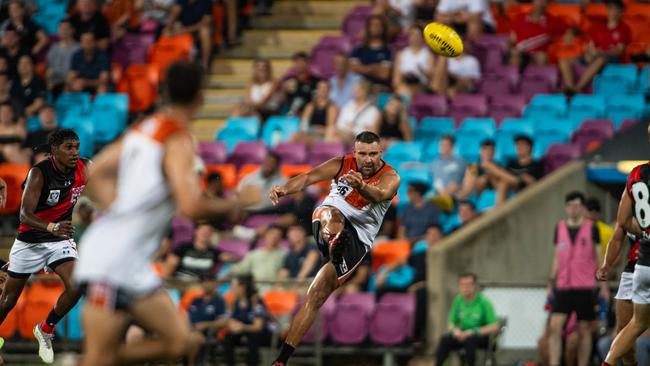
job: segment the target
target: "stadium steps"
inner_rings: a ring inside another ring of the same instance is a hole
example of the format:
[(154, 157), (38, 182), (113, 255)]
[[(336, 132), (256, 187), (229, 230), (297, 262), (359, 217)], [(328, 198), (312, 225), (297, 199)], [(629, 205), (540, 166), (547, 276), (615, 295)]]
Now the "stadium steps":
[(197, 117), (198, 120), (193, 129), (199, 141), (210, 141), (214, 139), (217, 129), (221, 128), (233, 109), (234, 105), (242, 101), (251, 76), (252, 64), (255, 58), (263, 58), (271, 60), (274, 78), (279, 79), (291, 68), (291, 56), (298, 51), (309, 52), (322, 36), (340, 34), (340, 27), (343, 19), (354, 7), (367, 5), (367, 0), (275, 0), (272, 11), (273, 15), (254, 18), (251, 23), (255, 29), (243, 31), (243, 46), (221, 52), (212, 63), (212, 73), (209, 80), (205, 96), (206, 103)]

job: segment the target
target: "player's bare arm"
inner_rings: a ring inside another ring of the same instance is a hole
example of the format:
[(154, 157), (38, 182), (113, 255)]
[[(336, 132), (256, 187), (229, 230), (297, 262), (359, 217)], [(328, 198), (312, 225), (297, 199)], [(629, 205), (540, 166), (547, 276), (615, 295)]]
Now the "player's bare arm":
[(614, 233), (612, 237), (607, 245), (606, 250), (605, 257), (601, 266), (597, 272), (597, 276), (598, 280), (602, 281), (606, 281), (608, 277), (609, 271), (616, 263), (620, 255), (622, 243), (625, 237), (625, 231), (622, 227), (618, 222), (615, 225)]
[(624, 192), (620, 201), (617, 216), (617, 223), (622, 226), (624, 230), (632, 234), (639, 236), (643, 236), (643, 231), (641, 227), (637, 221), (634, 217), (634, 211), (633, 207), (632, 202), (629, 196)]
[(273, 187), (269, 195), (271, 200), (274, 205), (278, 203), (280, 198), (284, 196), (290, 195), (303, 190), (313, 184), (324, 181), (328, 181), (335, 178), (341, 167), (342, 161), (342, 157), (336, 157), (307, 172), (296, 176), (290, 179), (285, 185)]
[(177, 134), (170, 137), (165, 144), (165, 155), (163, 161), (163, 167), (172, 192), (176, 200), (179, 209), (182, 214), (194, 220), (207, 219), (226, 214), (233, 210), (251, 206), (261, 201), (261, 193), (257, 187), (246, 187), (241, 190), (237, 199), (207, 199), (202, 193), (199, 182), (193, 169), (194, 149), (191, 138), (189, 134)]
[(389, 172), (380, 177), (376, 185), (371, 185), (364, 182), (361, 173), (350, 170), (344, 177), (344, 178), (352, 188), (356, 190), (365, 198), (373, 203), (377, 203), (392, 199), (395, 195), (400, 185), (400, 176), (395, 172)]
[(55, 223), (43, 220), (35, 215), (35, 212), (43, 186), (44, 178), (40, 168), (32, 168), (28, 175), (20, 209), (20, 222), (23, 224), (38, 230), (50, 232), (55, 235), (67, 238), (72, 237), (74, 230), (71, 221), (63, 221)]

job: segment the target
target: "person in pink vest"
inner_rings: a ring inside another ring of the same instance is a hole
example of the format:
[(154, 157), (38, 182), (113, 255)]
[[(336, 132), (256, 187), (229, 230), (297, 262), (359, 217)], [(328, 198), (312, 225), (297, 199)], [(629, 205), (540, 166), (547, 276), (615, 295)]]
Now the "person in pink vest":
[[(584, 217), (585, 211), (585, 196), (579, 192), (570, 192), (565, 198), (566, 219), (559, 222), (556, 227), (554, 236), (555, 252), (548, 289), (549, 295), (553, 294), (553, 284), (555, 288), (555, 294), (550, 322), (549, 353), (551, 366), (557, 366), (561, 365), (562, 345), (562, 332), (568, 316), (575, 312), (578, 320), (578, 335), (579, 339), (578, 356), (578, 366), (587, 366), (592, 352), (592, 329), (590, 324), (596, 317), (595, 307), (597, 303), (596, 293), (597, 285), (595, 275), (598, 265), (601, 261), (599, 232), (597, 226), (592, 222)], [(603, 283), (601, 295), (608, 299), (607, 289)]]

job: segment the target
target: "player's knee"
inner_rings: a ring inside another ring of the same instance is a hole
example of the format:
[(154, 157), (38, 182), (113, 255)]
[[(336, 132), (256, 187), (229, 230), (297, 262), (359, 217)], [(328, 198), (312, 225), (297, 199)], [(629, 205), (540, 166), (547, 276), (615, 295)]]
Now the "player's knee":
[(168, 359), (176, 359), (181, 357), (187, 354), (190, 350), (191, 338), (189, 331), (184, 330), (178, 332), (171, 336), (166, 339), (166, 345), (167, 355), (166, 355)]

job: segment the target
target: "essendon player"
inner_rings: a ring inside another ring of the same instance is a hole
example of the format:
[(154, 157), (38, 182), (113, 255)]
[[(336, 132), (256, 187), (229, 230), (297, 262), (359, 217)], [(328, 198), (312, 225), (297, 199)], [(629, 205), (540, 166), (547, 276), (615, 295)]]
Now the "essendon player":
[[(627, 263), (622, 273), (617, 293), (615, 297), (616, 303), (615, 307), (616, 313), (616, 334), (620, 333), (623, 328), (628, 324), (632, 317), (633, 313), (633, 304), (632, 302), (634, 269), (638, 259), (638, 250), (641, 244), (635, 235), (629, 234), (627, 236), (630, 243), (630, 247), (628, 252)], [(597, 272), (597, 278), (601, 281), (607, 281), (609, 272), (616, 262), (620, 254), (623, 240), (626, 236), (626, 234), (622, 227), (617, 223), (615, 227), (614, 234), (607, 245), (605, 257), (601, 266)], [(634, 365), (636, 362), (636, 356), (634, 346), (622, 357), (623, 365)]]
[(395, 170), (381, 159), (382, 152), (379, 135), (366, 131), (356, 135), (353, 154), (334, 158), (306, 173), (292, 178), (283, 186), (275, 186), (270, 193), (271, 200), (275, 205), (281, 197), (301, 191), (313, 184), (324, 181), (331, 181), (331, 189), (329, 195), (313, 213), (312, 221), (314, 235), (320, 250), (328, 262), (322, 266), (308, 290), (305, 301), (291, 324), (288, 335), (273, 366), (284, 366), (303, 336), (311, 326), (320, 308), (330, 295), (335, 290), (350, 276), (368, 253), (381, 226), (386, 212), (400, 184), (400, 178)]
[(616, 365), (618, 361), (632, 349), (638, 337), (650, 327), (650, 243), (649, 239), (650, 229), (650, 163), (645, 163), (634, 168), (628, 177), (626, 189), (622, 196), (619, 206), (617, 217), (617, 224), (623, 227), (623, 229), (636, 235), (642, 239), (638, 252), (638, 260), (634, 270), (632, 299), (633, 305), (633, 317), (614, 340), (606, 359), (603, 365)]
[(77, 254), (76, 245), (72, 238), (74, 230), (71, 221), (73, 209), (86, 184), (88, 161), (79, 157), (80, 140), (72, 129), (61, 129), (52, 132), (48, 138), (48, 144), (51, 149), (50, 157), (32, 167), (27, 177), (20, 210), (20, 223), (19, 232), (10, 252), (7, 283), (0, 299), (0, 322), (4, 321), (7, 315), (14, 307), (30, 275), (45, 268), (55, 272), (64, 283), (65, 289), (58, 299), (54, 307), (45, 320), (35, 326), (33, 332), (39, 344), (39, 355), (45, 363), (53, 363), (53, 351), (51, 342), (55, 325), (78, 301), (79, 295), (72, 283), (72, 273)]

